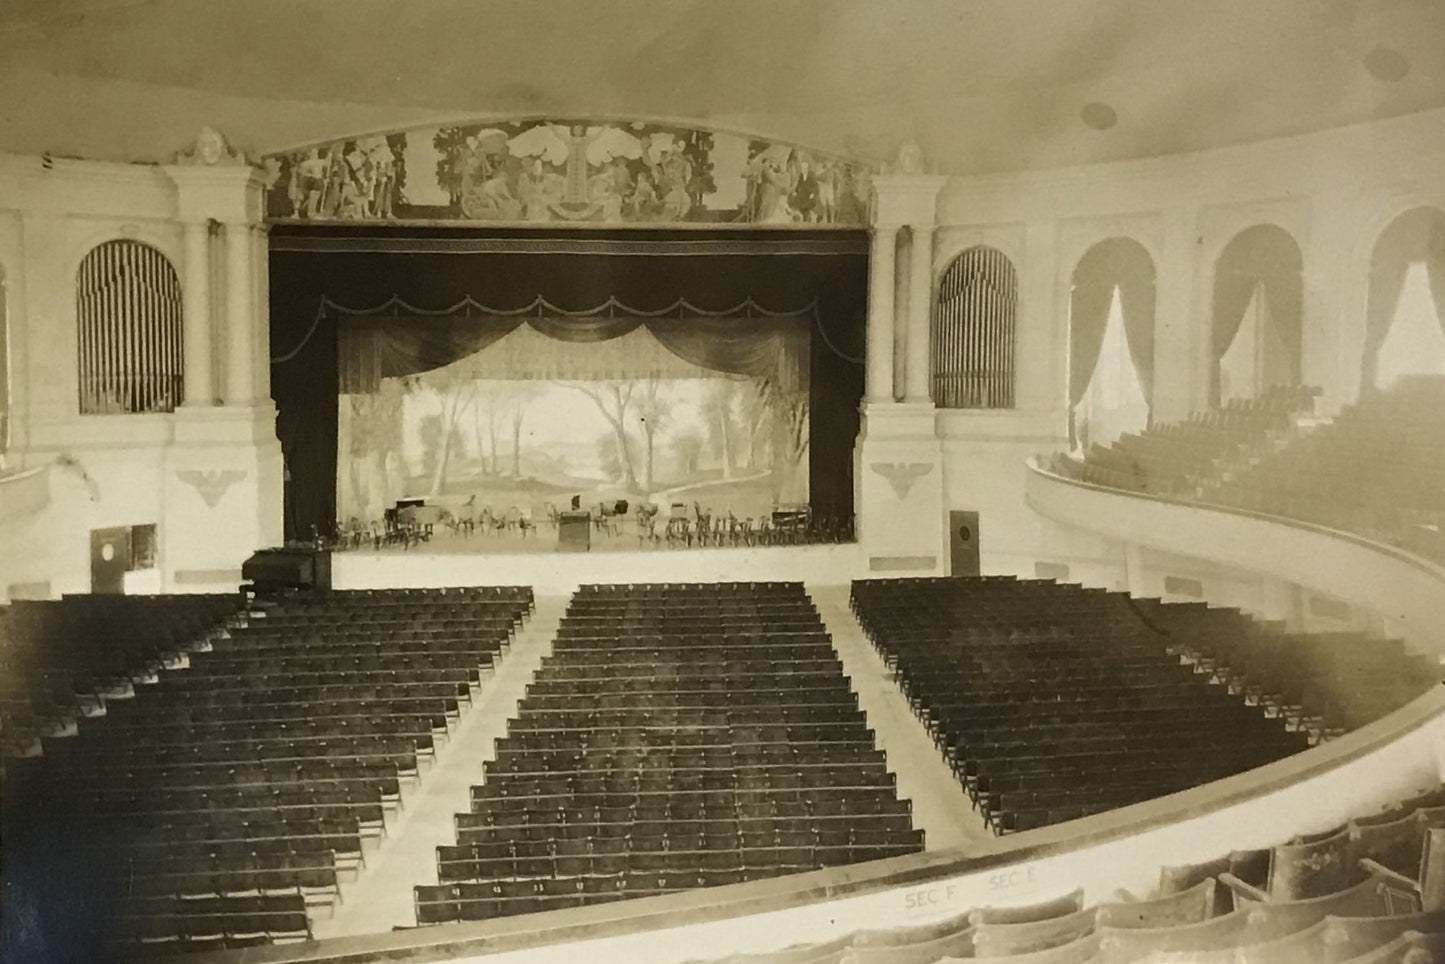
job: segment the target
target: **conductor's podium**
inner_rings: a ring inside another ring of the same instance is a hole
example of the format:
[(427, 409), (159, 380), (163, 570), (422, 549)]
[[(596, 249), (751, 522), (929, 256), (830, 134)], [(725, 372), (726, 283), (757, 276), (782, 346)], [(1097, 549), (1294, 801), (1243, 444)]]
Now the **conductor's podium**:
[(558, 551), (590, 551), (591, 514), (584, 510), (570, 510), (560, 512), (558, 530)]

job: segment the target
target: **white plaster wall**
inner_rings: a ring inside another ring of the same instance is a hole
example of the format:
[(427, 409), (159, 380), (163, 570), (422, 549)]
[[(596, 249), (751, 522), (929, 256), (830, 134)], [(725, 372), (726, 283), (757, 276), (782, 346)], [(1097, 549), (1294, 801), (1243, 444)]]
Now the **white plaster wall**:
[[(75, 279), (80, 262), (98, 243), (125, 238), (151, 245), (167, 257), (184, 283), (177, 187), (161, 167), (54, 159), (48, 166), (39, 158), (0, 155), (0, 267), (6, 275), (12, 378), (12, 446), (7, 459), (12, 467), (56, 466), (51, 473), (52, 509), (8, 536), (36, 551), (0, 554), (0, 584), (48, 582), (53, 593), (89, 591), (89, 530), (101, 527), (155, 523), (159, 528), (159, 586), (166, 591), (235, 588), (241, 561), (255, 549), (281, 540), (280, 455), (268, 402), (257, 410), (226, 409), (195, 432), (193, 412), (183, 409), (173, 414), (83, 416), (79, 413)], [(224, 500), (196, 511), (197, 491), (177, 482), (177, 468), (244, 473)], [(257, 317), (258, 329), (266, 327), (264, 304)], [(190, 575), (178, 583), (178, 570)]]
[(1304, 378), (1326, 389), (1322, 408), (1331, 412), (1356, 395), (1369, 258), (1376, 238), (1395, 216), (1418, 205), (1445, 206), (1445, 183), (1438, 177), (1439, 159), (1445, 155), (1445, 111), (1435, 110), (1386, 121), (1260, 143), (1153, 159), (1040, 172), (949, 179), (938, 199), (939, 273), (966, 238), (989, 242), (1011, 254), (1020, 273), (1019, 403), (1024, 410), (1052, 411), (1062, 418), (1066, 382), (1068, 284), (1078, 257), (1092, 244), (1118, 234), (1136, 238), (1152, 253), (1158, 275), (1155, 415), (1168, 419), (1182, 417), (1205, 402), (1208, 384), (1208, 340), (1215, 258), (1232, 236), (1255, 223), (1273, 223), (1289, 230), (1302, 249), (1305, 268)]
[[(1079, 258), (1094, 244), (1119, 235), (1140, 241), (1155, 262), (1157, 280), (1154, 416), (1163, 421), (1182, 419), (1206, 404), (1212, 360), (1210, 333), (1215, 260), (1234, 235), (1257, 223), (1277, 224), (1293, 235), (1303, 253), (1305, 294), (1302, 368), (1305, 382), (1325, 389), (1317, 410), (1331, 414), (1357, 395), (1369, 262), (1375, 240), (1393, 218), (1417, 205), (1445, 205), (1445, 182), (1438, 177), (1438, 161), (1445, 156), (1445, 111), (1432, 111), (1386, 122), (1186, 155), (1052, 171), (949, 179), (939, 197), (934, 269), (937, 278), (957, 254), (978, 243), (996, 247), (1013, 260), (1020, 279), (1015, 412), (939, 412), (944, 464), (944, 510), (973, 509), (980, 512), (984, 571), (1032, 575), (1038, 560), (1068, 564), (1071, 580), (1118, 589), (1128, 585), (1121, 543), (1042, 519), (1024, 505), (1024, 458), (1067, 446), (1068, 319), (1071, 277)], [(1234, 569), (1217, 568), (1205, 578), (1212, 598), (1264, 609), (1260, 587)]]

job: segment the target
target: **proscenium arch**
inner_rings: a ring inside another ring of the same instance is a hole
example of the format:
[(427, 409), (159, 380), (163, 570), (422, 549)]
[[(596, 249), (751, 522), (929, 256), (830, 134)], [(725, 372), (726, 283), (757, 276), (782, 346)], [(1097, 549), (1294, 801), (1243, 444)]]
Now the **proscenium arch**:
[(1016, 371), (1015, 358), (1019, 275), (1009, 256), (996, 248), (980, 245), (964, 250), (951, 261), (941, 275), (931, 323), (930, 356), (932, 399), (938, 407), (957, 409), (1006, 409), (1014, 407)]
[(627, 126), (639, 124), (666, 126), (734, 137), (752, 141), (786, 146), (877, 170), (888, 158), (876, 157), (800, 142), (780, 133), (756, 129), (715, 124), (705, 118), (662, 114), (584, 113), (580, 114), (523, 112), (500, 112), (462, 115), (442, 121), (335, 132), (298, 142), (261, 147), (262, 157), (275, 157), (327, 146), (334, 143), (427, 131), (442, 127), (462, 127), (548, 121)]
[(1071, 276), (1069, 311), (1069, 387), (1070, 436), (1074, 435), (1073, 412), (1085, 395), (1099, 359), (1114, 291), (1118, 288), (1128, 350), (1146, 400), (1152, 410), (1153, 404), (1156, 270), (1153, 258), (1143, 244), (1133, 238), (1117, 236), (1098, 241), (1082, 255)]
[(266, 196), (266, 216), (274, 222), (426, 223), (456, 221), (524, 226), (601, 224), (646, 227), (730, 225), (866, 227), (874, 165), (836, 152), (717, 129), (694, 122), (530, 115), (486, 118), (336, 138), (264, 157), (272, 182)]
[(75, 272), (76, 359), (79, 413), (85, 415), (171, 412), (181, 403), (183, 390), (182, 297), (180, 282), (172, 261), (159, 248), (138, 240), (125, 238), (102, 241), (83, 256)]
[(1412, 208), (1398, 215), (1381, 232), (1372, 249), (1368, 286), (1365, 339), (1361, 361), (1360, 391), (1362, 395), (1372, 393), (1376, 388), (1379, 353), (1390, 330), (1408, 269), (1412, 264), (1424, 262), (1431, 292), (1441, 323), (1445, 326), (1445, 210), (1429, 205)]
[(1284, 349), (1285, 384), (1296, 385), (1300, 383), (1303, 349), (1303, 255), (1291, 232), (1275, 224), (1258, 224), (1240, 231), (1224, 247), (1216, 258), (1210, 320), (1211, 346), (1210, 403), (1219, 404), (1221, 392), (1221, 362), (1238, 334), (1249, 306), (1257, 292), (1263, 298), (1274, 333)]

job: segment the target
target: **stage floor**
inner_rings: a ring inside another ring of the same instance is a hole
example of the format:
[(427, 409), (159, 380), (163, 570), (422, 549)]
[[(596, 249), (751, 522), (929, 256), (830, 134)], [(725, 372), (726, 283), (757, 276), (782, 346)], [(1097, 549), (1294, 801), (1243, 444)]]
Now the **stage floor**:
[[(439, 528), (426, 541), (407, 547), (393, 545), (371, 548), (340, 550), (347, 553), (366, 552), (381, 555), (402, 555), (427, 554), (450, 555), (529, 554), (569, 552), (577, 551), (559, 548), (558, 528), (546, 523), (525, 533), (515, 529), (483, 532), (479, 530), (470, 534)], [(681, 539), (651, 538), (637, 533), (631, 524), (612, 531), (590, 528), (590, 553), (713, 551), (736, 549), (749, 550), (810, 547), (779, 545), (689, 545)]]
[[(481, 537), (474, 538), (468, 551), (464, 537), (452, 541), (461, 545), (445, 545), (435, 540), (407, 550), (399, 548), (335, 552), (332, 557), (332, 586), (341, 589), (468, 586), (477, 585), (530, 585), (539, 593), (571, 593), (581, 584), (746, 581), (802, 581), (824, 585), (845, 585), (868, 574), (868, 559), (858, 544), (794, 546), (627, 549), (625, 537), (619, 537), (616, 545), (584, 552), (557, 551), (554, 533), (549, 540), (530, 551), (509, 548), (484, 552)], [(503, 537), (489, 537), (495, 546)]]

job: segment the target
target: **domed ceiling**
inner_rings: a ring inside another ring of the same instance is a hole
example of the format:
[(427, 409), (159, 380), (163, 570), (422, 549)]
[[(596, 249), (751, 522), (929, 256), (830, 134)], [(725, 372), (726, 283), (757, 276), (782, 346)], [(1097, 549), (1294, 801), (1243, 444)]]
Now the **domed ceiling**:
[(1163, 154), (1253, 141), (1445, 106), (1445, 2), (1434, 0), (614, 0), (0, 0), (0, 152), (166, 162), (210, 124), (252, 155), (275, 153), (348, 135), (462, 121), (527, 117), (652, 119), (776, 139), (866, 161), (888, 158), (904, 138), (919, 141), (932, 168), (947, 174), (1023, 170)]

